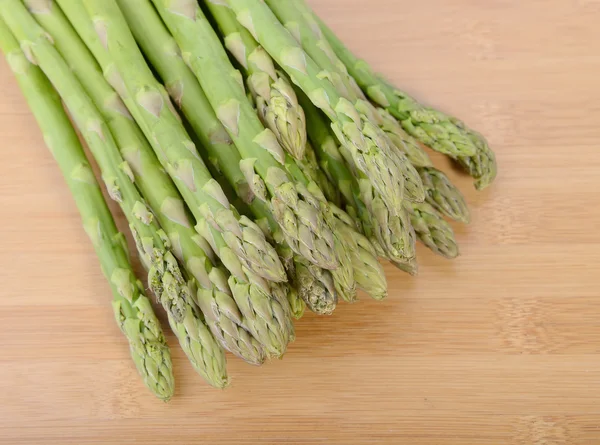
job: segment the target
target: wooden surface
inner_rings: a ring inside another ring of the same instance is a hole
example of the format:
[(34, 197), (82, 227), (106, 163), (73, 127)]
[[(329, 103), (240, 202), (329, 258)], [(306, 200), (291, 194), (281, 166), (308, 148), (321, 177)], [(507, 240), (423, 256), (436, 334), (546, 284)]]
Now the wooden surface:
[(451, 173), (467, 195), (474, 214), (470, 227), (455, 226), (463, 255), (452, 264), (420, 249), (421, 275), (415, 280), (387, 266), (391, 295), (385, 303), (366, 301), (351, 307), (344, 304), (332, 318), (307, 317), (297, 324), (298, 339), (284, 359), (256, 369), (231, 358), (229, 365), (233, 386), (224, 392), (209, 389), (193, 371), (172, 339), (178, 395), (167, 405), (154, 400), (139, 381), (113, 319), (109, 293), (70, 196), (4, 61), (0, 65), (0, 128), (3, 158), (0, 170), (0, 443), (5, 444), (194, 444), (357, 444), (362, 443), (472, 445), (523, 444), (600, 444), (600, 88), (600, 3), (593, 0), (425, 0), (418, 2), (391, 0), (315, 0), (311, 1), (351, 47), (367, 58), (377, 69), (422, 100), (463, 118), (488, 136), (497, 153), (501, 171), (498, 181), (490, 190), (476, 195), (467, 178)]

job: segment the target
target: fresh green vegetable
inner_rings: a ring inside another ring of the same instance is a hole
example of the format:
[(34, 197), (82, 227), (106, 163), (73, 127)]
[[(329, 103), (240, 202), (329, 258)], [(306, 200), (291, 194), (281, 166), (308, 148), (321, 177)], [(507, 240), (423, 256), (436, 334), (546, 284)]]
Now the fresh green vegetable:
[(195, 147), (186, 132), (164, 88), (154, 77), (143, 57), (115, 0), (83, 0), (101, 41), (107, 49), (120, 78), (113, 79), (115, 90), (124, 89), (132, 97), (138, 112), (135, 116), (144, 120), (141, 126), (161, 163), (172, 178), (198, 221), (206, 220), (211, 228), (219, 232), (229, 248), (244, 262), (244, 266), (258, 275), (273, 281), (282, 281), (286, 279), (285, 272), (273, 247), (268, 244), (259, 228), (248, 219), (240, 216), (235, 209), (227, 200), (223, 192), (198, 155)]
[[(346, 66), (349, 72), (373, 102), (388, 110), (394, 117), (398, 119), (406, 131), (423, 143), (438, 151), (455, 157), (462, 156), (471, 156), (475, 154), (476, 148), (468, 136), (452, 122), (450, 117), (436, 110), (422, 106), (415, 100), (407, 94), (392, 87), (376, 75), (365, 61), (359, 59), (353, 54), (324, 22), (315, 16), (322, 31), (338, 57)], [(303, 0), (299, 0), (297, 6), (308, 12), (308, 7)]]
[[(199, 288), (196, 293), (196, 301), (204, 316), (191, 304), (191, 314), (195, 314), (196, 322), (202, 325), (206, 322), (214, 335), (225, 348), (252, 363), (259, 364), (265, 359), (263, 349), (244, 327), (244, 320), (232, 296), (227, 273), (221, 268), (214, 267), (204, 250), (199, 245), (199, 235), (193, 230), (193, 223), (177, 190), (170, 178), (162, 168), (152, 149), (117, 94), (103, 77), (99, 66), (57, 5), (53, 3), (40, 3), (33, 0), (26, 0), (29, 9), (51, 35), (57, 47), (105, 119), (124, 157), (132, 168), (136, 183), (168, 236), (174, 253)], [(202, 349), (196, 344), (203, 339), (206, 346), (213, 343), (203, 327), (199, 327), (197, 334), (192, 332), (179, 338), (184, 344), (187, 355), (194, 358), (191, 363), (201, 363)], [(213, 382), (218, 386), (225, 384), (227, 380), (212, 378)], [(186, 340), (188, 336), (194, 340)]]
[(470, 219), (469, 211), (463, 195), (444, 173), (434, 167), (428, 155), (416, 139), (406, 133), (395, 118), (383, 109), (378, 110), (384, 121), (383, 127), (398, 149), (403, 151), (420, 174), (426, 195), (426, 201), (441, 213), (457, 221), (468, 223)]
[(218, 0), (208, 0), (204, 2), (211, 14), (223, 36), (224, 44), (240, 65), (255, 102), (258, 114), (263, 124), (273, 131), (283, 148), (296, 159), (302, 159), (307, 141), (304, 113), (298, 102), (294, 91), (287, 77), (280, 71), (276, 70), (274, 62), (265, 50), (261, 47), (247, 30), (241, 26), (230, 9), (222, 2)]
[(128, 163), (123, 160), (111, 132), (100, 113), (64, 60), (48, 39), (46, 33), (36, 22), (21, 2), (9, 0), (5, 2), (3, 16), (23, 46), (27, 47), (37, 62), (60, 94), (88, 145), (102, 172), (102, 176), (111, 197), (118, 202), (127, 219), (143, 264), (148, 271), (148, 284), (165, 309), (171, 326), (195, 369), (213, 386), (224, 387), (228, 382), (224, 352), (214, 339), (204, 322), (201, 314), (194, 302), (191, 289), (188, 285), (175, 257), (170, 250), (170, 242), (166, 234), (159, 225), (134, 184), (134, 176)]
[[(340, 95), (356, 104), (358, 109), (368, 117), (370, 121), (381, 127), (384, 122), (383, 117), (379, 115), (379, 111), (368, 102), (362, 92), (348, 72), (344, 64), (339, 60), (324, 36), (311, 14), (301, 13), (297, 6), (297, 2), (274, 0), (265, 0), (271, 9), (281, 22), (302, 46), (306, 52), (328, 75)], [(406, 199), (416, 202), (423, 202), (425, 198), (425, 193), (418, 173), (403, 152), (392, 151), (391, 155), (396, 158), (396, 163), (404, 180), (404, 190)], [(347, 161), (354, 167), (350, 157), (346, 156)]]
[(299, 86), (316, 106), (325, 112), (332, 123), (332, 127), (345, 149), (344, 153), (347, 160), (363, 172), (391, 208), (401, 209), (404, 190), (403, 176), (393, 148), (381, 130), (357, 109), (357, 104), (351, 102), (339, 94), (328, 72), (324, 71), (313, 59), (309, 57), (292, 35), (282, 26), (266, 4), (260, 0), (229, 0), (229, 4), (236, 14), (238, 20), (252, 33), (255, 38), (287, 73), (295, 84)]
[(433, 207), (426, 203), (406, 203), (409, 210), (412, 224), (419, 240), (429, 248), (436, 253), (450, 259), (456, 258), (459, 254), (458, 246), (455, 240), (453, 231), (451, 227)]
[[(117, 323), (129, 342), (130, 352), (138, 370), (148, 388), (158, 397), (164, 400), (170, 399), (174, 391), (174, 383), (170, 353), (159, 323), (155, 316), (150, 302), (144, 293), (142, 284), (136, 279), (128, 257), (125, 237), (118, 231), (76, 134), (62, 106), (60, 98), (45, 75), (26, 58), (17, 41), (0, 18), (0, 46), (43, 133), (45, 141), (60, 168), (78, 207), (84, 227), (99, 257), (103, 272), (110, 284), (114, 296), (113, 307)], [(2, 8), (4, 16), (12, 6), (3, 1)], [(31, 52), (28, 57), (34, 58)]]
[(423, 181), (427, 195), (426, 201), (440, 213), (459, 222), (468, 223), (470, 220), (470, 213), (464, 197), (460, 191), (443, 172), (433, 167), (423, 167), (418, 169)]
[(452, 121), (457, 127), (462, 129), (469, 137), (477, 149), (476, 153), (471, 156), (461, 156), (457, 158), (458, 162), (475, 180), (475, 186), (477, 190), (482, 190), (488, 187), (495, 179), (497, 175), (497, 164), (495, 154), (490, 148), (485, 138), (480, 134), (466, 127), (463, 122), (453, 118)]
[(363, 231), (373, 244), (380, 247), (381, 255), (397, 263), (405, 263), (413, 260), (416, 254), (415, 247), (415, 234), (410, 222), (409, 215), (404, 207), (398, 212), (392, 212), (368, 180), (358, 171), (356, 177), (346, 165), (340, 151), (344, 149), (338, 143), (325, 122), (324, 118), (319, 110), (311, 104), (303, 93), (299, 93), (298, 97), (305, 110), (307, 121), (308, 134), (323, 170), (328, 173), (331, 182), (338, 187), (343, 197), (346, 210), (357, 218), (361, 222)]
[[(181, 59), (175, 44), (149, 0), (124, 0), (119, 2), (122, 11), (138, 43), (161, 77), (185, 115), (200, 143), (196, 146), (201, 151), (203, 146), (210, 146), (214, 153), (221, 153), (230, 150), (231, 144), (226, 132), (218, 120), (193, 74)], [(235, 277), (230, 279), (237, 305), (246, 318), (245, 324), (252, 333), (264, 346), (269, 354), (277, 356), (283, 355), (290, 340), (294, 339), (294, 333), (288, 299), (279, 299), (276, 293), (282, 291), (278, 283), (272, 283), (258, 277), (243, 268), (239, 267), (234, 269)], [(236, 189), (240, 189), (245, 197), (248, 189), (242, 174), (235, 183)], [(155, 30), (151, 33), (142, 32), (148, 25)]]
[(257, 198), (269, 202), (272, 212), (280, 226), (290, 247), (320, 267), (334, 270), (338, 265), (333, 246), (333, 235), (323, 219), (318, 201), (309, 190), (292, 180), (285, 170), (285, 153), (271, 130), (265, 129), (245, 94), (240, 74), (227, 60), (224, 48), (195, 0), (152, 0), (160, 15), (187, 58), (187, 62), (197, 78), (217, 115), (227, 130), (242, 156), (243, 162), (240, 167), (247, 178), (252, 190)]

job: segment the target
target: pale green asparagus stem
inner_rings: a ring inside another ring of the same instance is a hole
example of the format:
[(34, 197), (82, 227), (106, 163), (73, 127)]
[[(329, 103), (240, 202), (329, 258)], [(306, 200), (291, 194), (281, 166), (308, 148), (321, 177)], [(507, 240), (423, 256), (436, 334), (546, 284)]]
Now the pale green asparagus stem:
[(310, 310), (319, 315), (331, 315), (337, 306), (339, 285), (334, 278), (335, 271), (332, 272), (314, 265), (300, 255), (291, 252), (277, 223), (265, 203), (259, 200), (255, 200), (248, 206), (260, 224), (272, 237), (279, 246), (282, 257), (287, 257), (288, 261), (283, 262), (287, 265), (288, 273), (299, 298), (304, 301)]
[(336, 206), (331, 204), (332, 212), (334, 216), (336, 224), (336, 228), (347, 245), (353, 269), (353, 276), (358, 286), (374, 299), (381, 300), (387, 296), (387, 282), (384, 271), (378, 260), (378, 255), (375, 247), (368, 239), (357, 230), (357, 222), (345, 212)]
[(244, 92), (242, 77), (226, 59), (226, 53), (214, 31), (195, 0), (152, 0), (155, 6), (187, 58), (187, 62), (198, 79), (213, 108), (235, 143), (243, 159), (241, 167), (256, 197), (270, 204), (273, 213), (281, 227), (287, 241), (294, 250), (321, 267), (332, 269), (338, 266), (333, 247), (333, 235), (323, 219), (318, 201), (306, 188), (292, 180), (285, 170), (285, 153), (270, 130), (264, 128)]
[[(338, 57), (346, 66), (348, 70), (360, 86), (375, 103), (386, 109), (398, 119), (407, 132), (435, 150), (455, 157), (462, 156), (471, 156), (476, 152), (476, 148), (464, 132), (453, 123), (449, 117), (438, 111), (422, 106), (407, 94), (392, 87), (376, 75), (365, 61), (359, 60), (321, 20), (315, 16), (322, 31)], [(310, 11), (304, 0), (299, 0), (297, 6), (305, 11)]]
[[(439, 212), (428, 203), (414, 203), (406, 201), (405, 206), (410, 217), (410, 223), (415, 232), (418, 239), (435, 252), (448, 258), (455, 258), (458, 254), (458, 250), (452, 229), (442, 218)], [(319, 146), (324, 153), (322, 153), (323, 158), (328, 165), (332, 165), (336, 163), (334, 147), (330, 141), (326, 139)], [(414, 257), (407, 260), (403, 259), (392, 259), (392, 262), (410, 273), (416, 273)], [(444, 175), (433, 167), (422, 168), (426, 179), (438, 182), (439, 175)], [(309, 130), (324, 133), (325, 129), (312, 122), (313, 117), (310, 107), (306, 107), (309, 125)], [(377, 282), (377, 269), (369, 280), (363, 279), (362, 282), (372, 283), (376, 291), (383, 288), (382, 281)], [(362, 197), (367, 196), (364, 192), (364, 183), (362, 183)], [(456, 204), (457, 202), (444, 201), (444, 204)], [(370, 267), (362, 267), (354, 270), (366, 270)], [(348, 177), (348, 174), (341, 171), (342, 177)], [(446, 187), (439, 187), (446, 192), (450, 190)], [(356, 196), (350, 196), (356, 202)], [(355, 215), (360, 213), (354, 210)], [(333, 176), (337, 175), (334, 171)]]
[[(144, 110), (139, 108), (124, 86), (121, 76), (118, 72), (107, 50), (102, 44), (91, 20), (82, 3), (69, 0), (57, 0), (61, 7), (81, 37), (103, 69), (106, 78), (120, 88), (115, 88), (149, 139), (156, 145), (158, 141), (153, 136), (152, 130), (145, 125)], [(244, 265), (253, 266), (238, 256), (236, 248), (230, 248), (219, 231), (211, 225), (207, 223), (198, 206), (192, 205), (191, 209), (196, 219), (207, 234), (207, 238), (211, 240), (212, 246), (203, 237), (196, 240), (202, 244), (202, 249), (207, 253), (214, 248), (220, 259), (227, 265), (228, 269), (237, 271), (243, 267), (240, 263), (242, 261)], [(196, 198), (193, 192), (184, 187), (180, 189), (186, 201), (195, 202)], [(253, 230), (249, 229), (243, 233), (248, 239), (252, 240)], [(274, 268), (267, 274), (279, 273), (278, 269)], [(165, 51), (170, 50), (166, 47)]]
[(363, 172), (385, 200), (386, 204), (397, 211), (401, 210), (404, 187), (403, 175), (397, 162), (398, 158), (389, 140), (379, 128), (357, 109), (357, 105), (340, 96), (328, 73), (323, 71), (315, 61), (307, 55), (300, 45), (282, 25), (264, 2), (260, 0), (229, 0), (229, 4), (235, 12), (238, 20), (252, 33), (255, 38), (287, 73), (295, 84), (301, 88), (315, 105), (324, 111), (332, 123), (332, 128), (346, 149), (344, 153), (357, 169)]
[[(178, 105), (183, 111), (193, 131), (200, 141), (199, 150), (204, 146), (209, 146), (213, 157), (232, 149), (232, 144), (224, 128), (218, 120), (197, 80), (181, 58), (176, 45), (149, 0), (119, 0), (120, 7), (139, 45), (161, 77)], [(262, 343), (270, 354), (280, 356), (285, 352), (287, 344), (294, 336), (289, 305), (287, 299), (279, 301), (276, 294), (281, 291), (281, 286), (275, 283), (270, 283), (238, 267), (231, 285), (233, 289), (244, 290), (243, 294), (233, 293), (236, 300), (246, 319), (246, 324), (255, 337)], [(239, 175), (233, 185), (244, 199), (248, 199), (250, 190), (243, 175)], [(209, 156), (207, 164), (215, 164)], [(148, 27), (153, 29), (152, 33), (145, 32)]]
[(410, 213), (412, 224), (420, 241), (434, 252), (447, 258), (452, 259), (456, 258), (459, 254), (458, 246), (454, 237), (454, 233), (451, 227), (433, 207), (426, 203), (406, 203)]
[(388, 111), (383, 108), (379, 108), (378, 111), (382, 119), (382, 123), (381, 127), (394, 143), (395, 146), (400, 150), (405, 153), (410, 162), (417, 168), (422, 167), (427, 167), (432, 166), (432, 161), (416, 139), (405, 131), (395, 117), (391, 115)]
[[(158, 18), (147, 0), (128, 0), (127, 4), (123, 3), (121, 7), (135, 36), (146, 55), (167, 85), (177, 104), (181, 107), (198, 137), (202, 142), (198, 147), (207, 164), (213, 166), (225, 176), (241, 200), (246, 203), (251, 203), (261, 219), (266, 214), (270, 216), (268, 232), (277, 241), (279, 251), (290, 251), (284, 236), (275, 236), (274, 232), (280, 232), (267, 205), (254, 198), (248, 185), (246, 178), (240, 168), (241, 156), (212, 109), (204, 93), (193, 74), (181, 59), (178, 52), (169, 50), (173, 48), (172, 39)], [(284, 254), (291, 259), (283, 262), (291, 267), (290, 275), (297, 292), (287, 292), (293, 304), (293, 313), (297, 317), (303, 313), (304, 307), (296, 298), (305, 299), (316, 313), (331, 313), (335, 307), (337, 298), (330, 272), (312, 264), (300, 255), (290, 253)], [(143, 33), (143, 24), (151, 24), (153, 33)]]
[[(341, 237), (339, 232), (334, 231), (334, 244), (333, 248), (339, 261), (339, 267), (332, 272), (335, 279), (335, 283), (338, 294), (348, 301), (354, 301), (356, 297), (356, 287), (353, 275), (351, 258), (348, 250), (347, 245)], [(232, 12), (227, 8), (222, 6), (212, 5), (208, 1), (208, 5), (211, 9), (218, 22), (220, 17), (221, 27), (227, 29), (231, 27)], [(296, 175), (299, 170), (293, 161), (284, 161), (289, 173), (294, 177), (299, 184), (305, 186), (308, 191), (310, 183), (303, 174)], [(334, 228), (336, 223), (327, 214), (326, 206), (322, 203), (320, 207), (325, 207), (323, 215), (327, 220), (327, 226)], [(257, 45), (252, 37), (246, 31), (241, 38), (246, 37), (245, 41), (249, 45)], [(176, 29), (177, 23), (182, 27), (186, 25), (186, 21), (182, 19), (180, 14), (178, 20), (173, 20), (172, 27)], [(198, 14), (196, 14), (197, 31), (199, 36), (203, 28), (200, 24), (206, 22), (198, 18)], [(170, 17), (168, 8), (163, 8), (167, 17)], [(312, 194), (318, 198), (321, 194), (320, 190)], [(172, 11), (177, 8), (172, 3), (169, 3)], [(268, 55), (263, 53), (263, 57), (267, 57), (267, 60), (272, 62)], [(198, 78), (202, 81), (202, 73), (197, 73)], [(251, 114), (246, 115), (252, 120), (256, 120)], [(238, 47), (236, 52), (241, 53), (245, 52)], [(210, 36), (208, 36), (201, 41), (206, 43)], [(194, 54), (201, 55), (202, 51), (198, 50)], [(165, 1), (157, 1), (154, 3), (160, 3), (164, 5)], [(236, 40), (238, 44), (243, 42), (239, 38)], [(235, 141), (238, 144), (242, 142), (239, 139)], [(230, 65), (226, 62), (225, 69)], [(239, 25), (233, 29), (239, 30)], [(212, 35), (209, 29), (207, 34)], [(252, 83), (251, 77), (248, 83)], [(247, 103), (246, 106), (241, 108), (247, 108)], [(163, 10), (159, 7), (159, 11)], [(167, 18), (167, 25), (169, 22)]]
[[(337, 37), (319, 18), (315, 16), (327, 38), (339, 58), (343, 60), (350, 72), (372, 100), (381, 106), (387, 108), (400, 122), (405, 130), (422, 142), (435, 150), (449, 155), (457, 160), (469, 174), (475, 178), (475, 187), (480, 190), (485, 188), (493, 182), (497, 174), (497, 166), (495, 156), (484, 137), (478, 133), (470, 129), (461, 121), (432, 108), (423, 106), (406, 93), (390, 85), (375, 74), (366, 62), (358, 59), (351, 53)], [(298, 7), (308, 10), (304, 0), (299, 0)]]
[[(169, 238), (173, 252), (199, 285), (196, 302), (204, 314), (197, 314), (196, 320), (189, 318), (190, 333), (179, 338), (182, 346), (195, 365), (201, 362), (203, 349), (197, 346), (201, 339), (206, 346), (215, 346), (203, 326), (205, 321), (218, 341), (228, 350), (254, 364), (260, 363), (265, 359), (262, 349), (245, 328), (243, 318), (232, 296), (227, 274), (221, 268), (216, 268), (198, 243), (200, 236), (195, 232), (180, 195), (169, 177), (162, 169), (152, 149), (116, 93), (104, 78), (99, 66), (58, 6), (52, 2), (41, 3), (35, 0), (26, 0), (26, 4), (37, 19), (52, 36), (56, 46), (104, 117), (124, 157), (132, 168), (137, 184)], [(225, 384), (225, 380), (214, 377), (211, 382), (217, 386)], [(195, 309), (189, 313), (196, 313)]]
[(443, 172), (433, 167), (423, 167), (418, 169), (423, 181), (427, 194), (426, 202), (442, 214), (457, 221), (465, 223), (469, 223), (470, 219), (470, 213), (464, 197), (460, 191)]
[(257, 43), (249, 32), (240, 25), (230, 9), (218, 0), (208, 0), (204, 2), (211, 14), (224, 38), (224, 45), (241, 66), (247, 79), (247, 84), (254, 98), (258, 114), (264, 124), (274, 132), (283, 148), (296, 159), (302, 159), (307, 140), (304, 114), (302, 109), (299, 105), (294, 91), (287, 77), (281, 72), (276, 70), (273, 61), (266, 51)]
[[(265, 0), (271, 9), (281, 22), (298, 41), (309, 56), (328, 74), (338, 93), (343, 97), (358, 105), (358, 109), (368, 117), (370, 121), (381, 127), (383, 123), (383, 117), (379, 115), (379, 111), (367, 101), (363, 93), (349, 74), (345, 66), (337, 57), (318, 26), (311, 13), (302, 13), (298, 8), (297, 2), (274, 0)], [(425, 193), (419, 176), (413, 165), (409, 162), (404, 153), (393, 150), (391, 154), (397, 158), (396, 162), (404, 179), (405, 198), (414, 202), (423, 202), (425, 198)], [(348, 163), (356, 169), (351, 158), (346, 156)]]
[(395, 143), (396, 147), (404, 152), (408, 158), (415, 166), (421, 177), (426, 196), (426, 201), (444, 215), (461, 222), (468, 223), (470, 219), (469, 211), (464, 197), (460, 191), (444, 173), (434, 167), (428, 155), (418, 142), (404, 131), (395, 118), (385, 110), (379, 109), (384, 122), (383, 128)]
[(161, 229), (133, 182), (133, 172), (121, 156), (115, 141), (102, 116), (58, 52), (49, 41), (45, 32), (28, 13), (23, 4), (17, 1), (7, 0), (3, 14), (9, 25), (21, 41), (23, 46), (28, 48), (61, 96), (99, 165), (111, 197), (118, 202), (128, 221), (142, 261), (148, 272), (148, 284), (167, 312), (169, 322), (194, 367), (211, 385), (222, 388), (228, 383), (224, 353), (212, 336), (203, 321), (202, 315), (193, 300), (192, 292), (185, 279), (174, 256), (170, 250), (170, 243), (165, 232)]
[(316, 154), (309, 142), (305, 149), (305, 157), (301, 160), (297, 160), (298, 165), (309, 179), (317, 184), (329, 202), (330, 202), (340, 207), (342, 206), (342, 196), (340, 190), (329, 179), (327, 172), (320, 168)]
[(173, 395), (174, 385), (170, 354), (160, 325), (153, 312), (151, 304), (144, 294), (142, 284), (136, 279), (129, 261), (125, 238), (118, 231), (75, 132), (63, 109), (60, 98), (42, 71), (29, 62), (4, 22), (0, 18), (0, 45), (27, 101), (44, 135), (45, 140), (63, 174), (77, 205), (85, 228), (100, 260), (103, 272), (110, 284), (114, 298), (113, 305), (115, 316), (121, 330), (128, 340), (131, 354), (138, 370), (148, 388), (159, 398), (167, 400)]
[[(345, 200), (346, 207), (350, 213), (354, 213), (361, 222), (365, 233), (370, 240), (381, 246), (383, 256), (397, 263), (413, 262), (416, 254), (415, 247), (415, 235), (407, 212), (404, 208), (397, 214), (391, 213), (381, 197), (366, 178), (359, 172), (356, 178), (345, 164), (343, 157), (340, 153), (340, 147), (325, 122), (324, 118), (318, 109), (311, 104), (303, 93), (298, 92), (298, 98), (305, 111), (309, 137), (316, 152), (320, 163), (329, 175), (332, 182), (337, 185)], [(354, 208), (352, 212), (348, 207)]]
[(274, 281), (286, 280), (285, 272), (273, 247), (268, 244), (259, 228), (247, 218), (241, 217), (227, 200), (219, 185), (211, 176), (186, 132), (163, 86), (157, 82), (140, 52), (120, 10), (114, 0), (83, 0), (100, 39), (108, 51), (120, 77), (113, 82), (116, 90), (125, 89), (134, 100), (138, 113), (135, 118), (143, 118), (142, 128), (163, 166), (174, 180), (182, 195), (199, 222), (206, 220), (211, 228), (218, 231), (228, 246), (244, 262), (244, 266), (258, 275)]
[(475, 155), (469, 156), (462, 156), (457, 158), (458, 162), (475, 180), (475, 186), (477, 190), (482, 190), (489, 186), (495, 179), (497, 175), (497, 166), (495, 154), (490, 148), (485, 138), (480, 134), (466, 127), (464, 123), (457, 119), (453, 118), (452, 121), (457, 127), (462, 129), (469, 137), (477, 149)]
[(301, 319), (304, 316), (307, 306), (305, 302), (300, 296), (297, 286), (291, 286), (288, 290), (288, 301), (290, 305), (292, 312), (293, 317), (297, 320)]

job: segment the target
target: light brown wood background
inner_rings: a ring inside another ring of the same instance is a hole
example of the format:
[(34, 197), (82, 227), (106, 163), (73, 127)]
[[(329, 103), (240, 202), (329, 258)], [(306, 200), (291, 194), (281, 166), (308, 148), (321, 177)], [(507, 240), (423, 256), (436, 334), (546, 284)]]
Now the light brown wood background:
[(373, 0), (312, 0), (313, 4), (350, 45), (382, 72), (422, 100), (461, 117), (488, 136), (502, 168), (496, 185), (477, 195), (466, 177), (451, 173), (467, 194), (474, 218), (470, 227), (455, 226), (463, 256), (451, 263), (420, 250), (421, 274), (415, 280), (387, 266), (391, 295), (383, 304), (366, 300), (354, 306), (343, 305), (331, 319), (308, 316), (297, 324), (298, 338), (284, 359), (256, 369), (231, 358), (229, 365), (233, 386), (222, 393), (206, 386), (186, 362), (172, 337), (178, 394), (168, 405), (157, 401), (142, 386), (129, 359), (127, 348), (113, 320), (109, 292), (66, 187), (4, 62), (0, 63), (0, 132), (2, 136), (0, 178), (0, 443), (7, 444), (151, 444), (353, 444), (380, 443), (416, 445), (600, 444), (600, 62), (600, 3), (596, 0)]

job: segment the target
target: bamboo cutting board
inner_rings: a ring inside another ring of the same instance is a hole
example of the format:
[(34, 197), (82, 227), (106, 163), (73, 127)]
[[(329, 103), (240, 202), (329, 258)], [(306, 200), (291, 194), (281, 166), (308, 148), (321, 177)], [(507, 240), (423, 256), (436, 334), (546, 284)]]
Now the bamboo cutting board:
[[(387, 266), (391, 296), (383, 304), (365, 300), (354, 306), (342, 305), (332, 318), (308, 316), (297, 324), (298, 338), (284, 359), (256, 369), (232, 358), (228, 363), (233, 385), (223, 393), (209, 388), (195, 375), (171, 335), (178, 394), (168, 405), (153, 399), (137, 377), (125, 343), (113, 320), (109, 291), (79, 221), (76, 209), (5, 62), (0, 62), (0, 127), (3, 157), (0, 173), (0, 444), (357, 444), (376, 443), (417, 445), (600, 444), (600, 178), (600, 27), (600, 3), (593, 0), (425, 0), (418, 2), (391, 0), (312, 0), (313, 5), (354, 50), (368, 59), (377, 69), (422, 100), (460, 117), (487, 136), (497, 153), (501, 171), (496, 185), (482, 193), (475, 193), (468, 178), (451, 171), (472, 205), (473, 221), (469, 227), (455, 226), (463, 256), (451, 263), (420, 249), (421, 275), (415, 279)], [(449, 171), (448, 164), (438, 156), (435, 161)]]

